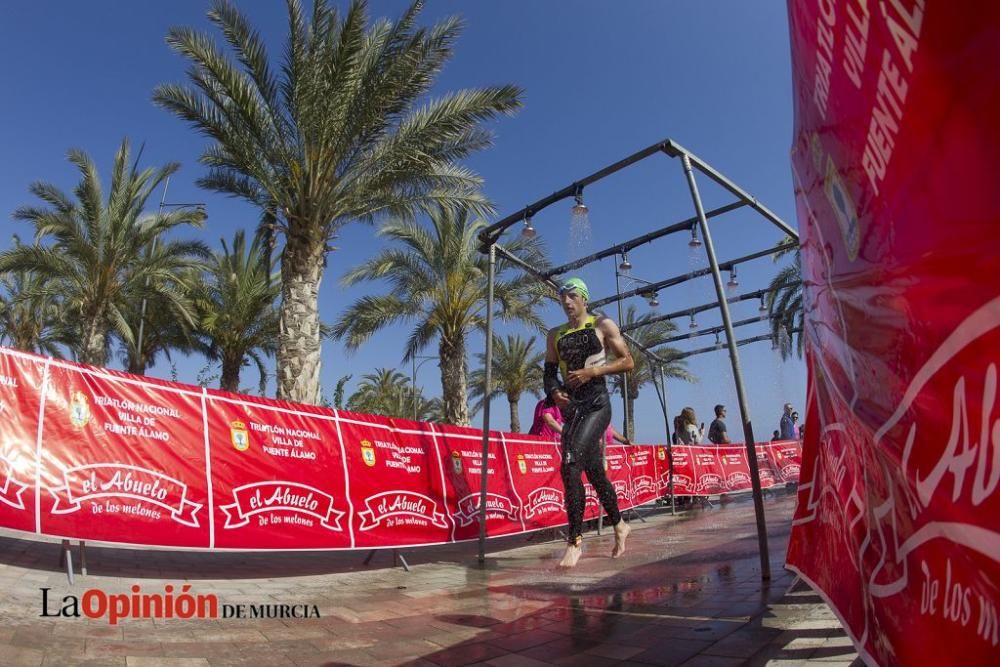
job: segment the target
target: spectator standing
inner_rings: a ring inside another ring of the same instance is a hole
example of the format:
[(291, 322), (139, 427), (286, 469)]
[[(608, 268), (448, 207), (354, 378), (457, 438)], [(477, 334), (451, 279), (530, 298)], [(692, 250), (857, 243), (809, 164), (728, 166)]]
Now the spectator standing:
[(683, 444), (694, 445), (701, 444), (704, 434), (704, 422), (699, 428), (695, 412), (692, 407), (685, 407), (681, 413), (682, 424), (679, 433), (680, 438)]
[(791, 416), (793, 424), (793, 432), (794, 436), (793, 439), (800, 439), (801, 435), (801, 428), (798, 422), (799, 420), (799, 412), (793, 412)]
[(605, 433), (605, 437), (606, 445), (612, 445), (616, 442), (625, 445), (630, 445), (631, 443), (628, 438), (615, 430), (610, 423)]
[(714, 407), (716, 417), (710, 425), (708, 434), (708, 438), (711, 443), (718, 445), (729, 444), (730, 440), (728, 436), (727, 428), (723, 419), (726, 415), (726, 406), (719, 404)]
[(781, 440), (791, 440), (795, 439), (794, 423), (791, 416), (793, 411), (791, 402), (784, 405), (784, 411), (779, 423), (779, 435)]
[(682, 415), (676, 415), (673, 420), (673, 433), (672, 444), (677, 445), (682, 444), (681, 432), (684, 428), (684, 423)]
[(528, 434), (541, 436), (550, 440), (559, 440), (562, 429), (562, 425), (563, 421), (560, 409), (550, 397), (545, 397), (536, 404), (533, 422)]

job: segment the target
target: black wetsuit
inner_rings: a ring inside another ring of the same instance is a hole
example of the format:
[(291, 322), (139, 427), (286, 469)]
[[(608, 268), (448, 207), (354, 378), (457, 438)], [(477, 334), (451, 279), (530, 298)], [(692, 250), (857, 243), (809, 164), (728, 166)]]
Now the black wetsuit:
[[(568, 537), (570, 544), (577, 544), (582, 535), (585, 493), (580, 473), (586, 474), (609, 518), (609, 524), (616, 525), (621, 519), (615, 491), (606, 475), (603, 464), (603, 445), (605, 433), (611, 421), (611, 407), (605, 377), (595, 377), (574, 389), (553, 384), (556, 364), (546, 364), (546, 388), (549, 394), (557, 387), (570, 395), (570, 403), (562, 411), (564, 422), (561, 438), (562, 454), (561, 475), (565, 491), (565, 500), (569, 526)], [(597, 317), (589, 316), (581, 328), (575, 330), (566, 324), (558, 330), (556, 340), (559, 364), (564, 380), (568, 372), (604, 363), (605, 351), (595, 327)]]

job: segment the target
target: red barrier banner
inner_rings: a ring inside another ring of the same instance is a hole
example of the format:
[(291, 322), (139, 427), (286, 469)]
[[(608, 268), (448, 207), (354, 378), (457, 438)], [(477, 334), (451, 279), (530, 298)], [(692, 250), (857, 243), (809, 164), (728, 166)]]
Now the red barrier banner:
[(349, 524), (351, 508), (345, 492), (346, 480), (343, 452), (336, 424), (329, 411), (319, 408), (263, 399), (251, 399), (222, 392), (207, 392), (206, 421), (214, 505), (214, 546), (222, 548), (313, 549), (349, 548), (354, 546)]
[(655, 500), (661, 495), (657, 489), (657, 472), (655, 462), (655, 447), (648, 445), (627, 445), (629, 467), (631, 474), (631, 487), (633, 494), (633, 504), (642, 505)]
[(40, 440), (39, 421), (40, 403), (45, 365), (32, 359), (11, 355), (0, 355), (0, 419), (4, 425), (0, 437), (0, 525), (24, 531), (36, 531), (36, 508), (35, 477), (36, 443)]
[(728, 489), (725, 484), (725, 478), (722, 462), (719, 455), (719, 451), (714, 447), (689, 447), (688, 450), (694, 472), (694, 492), (698, 495), (712, 495), (725, 493)]
[[(438, 487), (447, 501), (449, 510), (454, 522), (452, 540), (474, 539), (479, 535), (482, 477), (482, 449), (483, 433), (474, 429), (444, 425), (433, 425), (436, 443), (444, 468), (443, 487)], [(488, 534), (496, 536), (524, 531), (521, 521), (521, 504), (514, 492), (505, 449), (499, 432), (491, 432), (488, 447), (488, 457), (485, 467), (488, 479), (486, 502), (486, 526)]]
[[(776, 442), (768, 445), (767, 450), (771, 473), (776, 475), (775, 479), (783, 483), (799, 481), (802, 452), (800, 444), (796, 442)], [(764, 473), (762, 472), (762, 482)]]
[(725, 491), (734, 492), (750, 490), (752, 486), (747, 459), (746, 447), (739, 445), (716, 446), (716, 452), (718, 456), (718, 469)]
[(183, 547), (206, 547), (210, 545), (206, 467), (201, 392), (150, 380), (140, 382), (123, 374), (86, 367), (51, 363), (48, 370), (49, 382), (45, 397), (39, 477), (41, 495), (39, 499), (40, 532), (82, 539), (120, 541), (123, 536), (142, 544)]
[(615, 491), (620, 508), (625, 508), (633, 506), (633, 494), (631, 484), (631, 471), (628, 465), (628, 447), (621, 445), (607, 445), (605, 449), (605, 467), (607, 476)]
[(557, 445), (533, 436), (523, 436), (515, 434), (503, 434), (504, 443), (511, 466), (512, 486), (514, 494), (523, 510), (522, 519), (526, 530), (557, 527), (566, 523), (564, 491), (560, 473), (560, 450)]
[(443, 489), (440, 455), (432, 433), (421, 429), (421, 423), (340, 411), (336, 416), (346, 452), (347, 469), (350, 482), (350, 494), (355, 510), (354, 532), (357, 546), (371, 546), (439, 543), (451, 541), (452, 524), (444, 497), (431, 489)]
[[(1000, 422), (997, 415), (997, 363), (1000, 359), (1000, 299), (996, 280), (1000, 241), (996, 184), (1000, 168), (1000, 3), (975, 3), (964, 7), (933, 0), (897, 0), (875, 3), (849, 2), (789, 2), (796, 125), (792, 150), (797, 209), (802, 233), (802, 269), (809, 376), (805, 440), (798, 503), (786, 561), (830, 602), (867, 663), (875, 665), (995, 664), (1000, 646), (1000, 493)], [(779, 447), (774, 460), (782, 474), (795, 474)]]
[[(379, 548), (424, 545), (478, 538), (483, 436), (475, 429), (444, 426), (332, 410), (181, 385), (0, 349), (0, 411), (6, 419), (0, 439), (0, 526), (50, 535), (118, 543), (217, 549), (322, 549)], [(487, 536), (497, 536), (566, 525), (559, 445), (533, 436), (493, 432), (488, 445)], [(623, 510), (653, 501), (666, 493), (666, 448), (652, 445), (614, 445), (606, 448), (607, 473)], [(724, 465), (716, 448), (674, 448), (678, 478), (685, 476), (685, 460), (704, 459), (703, 466), (721, 472)], [(584, 518), (595, 520), (603, 510), (588, 481)], [(727, 474), (735, 480), (742, 458), (727, 462)], [(688, 485), (678, 484), (677, 495), (697, 493)], [(797, 460), (795, 442), (786, 456)]]

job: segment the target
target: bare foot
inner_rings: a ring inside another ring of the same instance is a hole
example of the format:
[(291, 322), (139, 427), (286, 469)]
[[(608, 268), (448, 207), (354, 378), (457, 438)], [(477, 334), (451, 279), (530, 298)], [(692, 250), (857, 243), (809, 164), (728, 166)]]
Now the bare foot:
[(620, 558), (625, 552), (625, 541), (631, 531), (629, 524), (623, 520), (614, 526), (615, 540), (615, 544), (612, 553), (612, 558)]
[(578, 544), (569, 544), (563, 558), (559, 564), (559, 567), (566, 568), (571, 568), (576, 565), (582, 554), (582, 546)]

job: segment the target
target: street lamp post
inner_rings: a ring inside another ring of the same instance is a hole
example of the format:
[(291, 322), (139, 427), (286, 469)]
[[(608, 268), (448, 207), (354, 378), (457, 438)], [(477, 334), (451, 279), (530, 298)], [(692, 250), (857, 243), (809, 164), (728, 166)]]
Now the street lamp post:
[[(413, 411), (413, 420), (417, 422), (418, 416), (418, 398), (416, 388), (416, 379), (417, 371), (426, 361), (439, 359), (440, 358), (436, 356), (418, 355), (414, 355), (411, 359), (412, 365), (411, 384)], [(420, 364), (417, 363), (417, 359), (421, 359)]]
[[(622, 273), (623, 267), (631, 268), (631, 264), (627, 261), (627, 256), (623, 255), (623, 260), (621, 265), (616, 266), (615, 273), (618, 319), (618, 323), (620, 327), (624, 326), (621, 294), (621, 278), (637, 283), (652, 285), (653, 283), (637, 277), (628, 273)], [(623, 426), (625, 430), (625, 434), (628, 435), (630, 424), (628, 408), (629, 402), (629, 374), (625, 372), (622, 376), (623, 410), (624, 414), (623, 419)], [(649, 298), (650, 306), (654, 307), (658, 305), (654, 291)], [(634, 423), (632, 427), (634, 430)]]
[[(168, 175), (164, 182), (164, 187), (159, 204), (157, 216), (161, 218), (164, 208), (181, 208), (185, 207), (204, 208), (205, 204), (201, 202), (189, 203), (166, 203), (165, 199), (170, 179)], [(141, 303), (140, 314), (140, 322), (136, 347), (136, 354), (143, 363), (143, 368), (145, 368), (145, 359), (143, 359), (142, 345), (144, 338), (145, 318), (147, 307), (147, 299), (144, 293)], [(155, 253), (158, 237), (153, 238), (150, 248), (150, 254)], [(148, 289), (150, 279), (147, 275), (144, 287)]]

